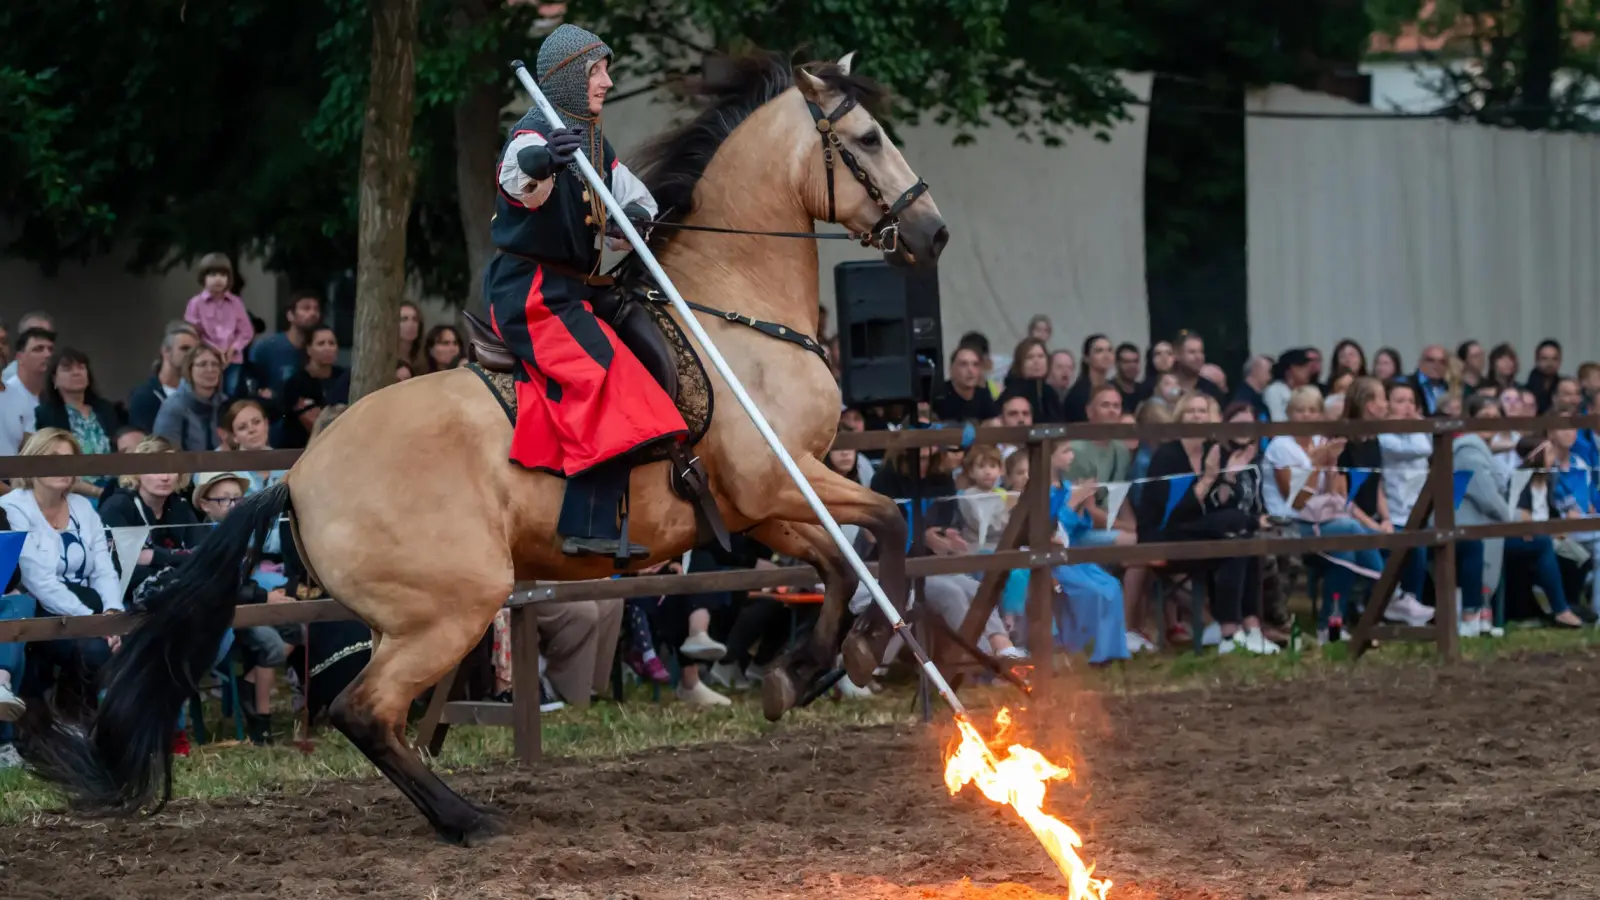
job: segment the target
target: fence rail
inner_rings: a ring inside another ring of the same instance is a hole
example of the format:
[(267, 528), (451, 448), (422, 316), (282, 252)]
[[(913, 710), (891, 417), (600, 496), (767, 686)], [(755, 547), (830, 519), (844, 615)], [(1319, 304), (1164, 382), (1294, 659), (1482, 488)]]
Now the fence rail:
[[(961, 573), (981, 575), (982, 583), (959, 636), (971, 644), (996, 603), (1005, 573), (1017, 569), (1046, 570), (1057, 565), (1084, 563), (1143, 565), (1261, 555), (1281, 556), (1368, 549), (1393, 550), (1352, 639), (1357, 655), (1371, 645), (1376, 626), (1408, 552), (1437, 547), (1433, 576), (1439, 597), (1454, 594), (1454, 546), (1459, 541), (1600, 530), (1600, 517), (1456, 527), (1452, 492), (1453, 442), (1435, 440), (1428, 481), (1404, 530), (1391, 534), (1297, 537), (1271, 537), (1065, 549), (1050, 543), (1047, 478), (1033, 480), (1015, 505), (995, 552), (953, 557), (919, 557), (907, 561), (908, 578)], [(1487, 420), (1442, 419), (1284, 423), (1045, 425), (1028, 427), (944, 428), (840, 434), (837, 447), (894, 451), (920, 447), (969, 446), (976, 443), (1026, 445), (1032, 472), (1047, 472), (1051, 444), (1059, 440), (1145, 440), (1260, 438), (1280, 435), (1350, 437), (1416, 432), (1447, 437), (1471, 429), (1524, 432), (1600, 427), (1600, 415)], [(820, 578), (810, 566), (550, 583), (519, 583), (506, 603), (512, 610), (514, 673), (537, 672), (537, 631), (531, 608), (539, 604), (814, 585)], [(290, 468), (300, 451), (0, 457), (0, 478), (159, 473), (177, 471), (258, 471)], [(537, 683), (519, 678), (514, 709), (484, 711), (479, 704), (446, 701), (453, 673), (440, 683), (419, 732), (419, 742), (437, 751), (450, 723), (512, 724), (520, 759), (530, 763), (539, 756), (539, 704), (521, 699), (538, 696)], [(0, 623), (0, 644), (124, 634), (137, 623), (137, 615), (45, 618)], [(299, 624), (353, 619), (354, 615), (335, 599), (239, 608), (235, 626)], [(1436, 640), (1445, 659), (1459, 658), (1454, 603), (1439, 603), (1435, 626), (1393, 631), (1405, 639)], [(1031, 641), (1050, 646), (1049, 579), (1031, 579), (1027, 605)]]
[[(1373, 437), (1382, 434), (1452, 434), (1478, 427), (1469, 420), (1436, 418), (1413, 420), (1140, 424), (1134, 423), (1006, 426), (969, 429), (951, 426), (893, 431), (840, 432), (835, 445), (842, 449), (897, 451), (919, 447), (964, 446), (976, 443), (1020, 445), (1047, 440), (1139, 440), (1161, 442), (1186, 438), (1226, 439), (1282, 436)], [(102, 454), (71, 456), (0, 457), (0, 479), (64, 476), (138, 475), (170, 472), (265, 471), (288, 469), (298, 460), (301, 450), (270, 450), (262, 451), (189, 451), (166, 454)], [(1554, 416), (1493, 420), (1493, 430), (1529, 433), (1564, 428), (1600, 429), (1600, 415)]]
[[(1051, 548), (1045, 551), (1009, 550), (960, 556), (918, 557), (907, 561), (908, 578), (1081, 564), (1135, 565), (1248, 556), (1291, 556), (1342, 551), (1415, 549), (1462, 541), (1600, 531), (1600, 518), (1509, 523), (1364, 535), (1300, 537), (1262, 537), (1234, 540), (1154, 543), (1086, 548)], [(542, 582), (519, 583), (505, 605), (509, 608), (547, 604), (737, 591), (754, 591), (813, 586), (821, 580), (810, 565), (550, 583)], [(68, 617), (44, 617), (0, 622), (0, 644), (127, 634), (138, 623), (138, 614)], [(356, 616), (337, 600), (313, 600), (287, 603), (244, 605), (237, 610), (233, 627), (270, 626), (353, 620)], [(876, 573), (877, 563), (868, 565)]]

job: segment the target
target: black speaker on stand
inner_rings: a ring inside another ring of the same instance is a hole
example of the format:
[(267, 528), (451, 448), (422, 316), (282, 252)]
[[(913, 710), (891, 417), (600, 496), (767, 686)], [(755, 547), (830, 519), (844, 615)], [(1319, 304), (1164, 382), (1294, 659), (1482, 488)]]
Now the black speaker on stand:
[(937, 270), (891, 265), (880, 260), (842, 262), (835, 267), (836, 315), (844, 402), (851, 406), (928, 401), (943, 381), (943, 355)]

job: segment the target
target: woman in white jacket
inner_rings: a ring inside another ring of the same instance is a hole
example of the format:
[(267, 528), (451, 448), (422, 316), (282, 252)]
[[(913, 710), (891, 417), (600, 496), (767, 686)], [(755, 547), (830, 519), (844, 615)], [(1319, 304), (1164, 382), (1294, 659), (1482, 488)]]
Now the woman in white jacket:
[[(23, 592), (36, 599), (40, 615), (73, 616), (122, 613), (123, 609), (120, 583), (107, 543), (105, 528), (90, 499), (70, 492), (75, 480), (71, 475), (12, 480), (13, 490), (0, 499), (12, 529), (27, 532), (19, 564)], [(50, 666), (57, 666), (89, 683), (120, 645), (119, 637), (66, 639), (40, 643), (38, 651)], [(18, 456), (76, 455), (82, 452), (71, 432), (48, 427), (29, 436)]]

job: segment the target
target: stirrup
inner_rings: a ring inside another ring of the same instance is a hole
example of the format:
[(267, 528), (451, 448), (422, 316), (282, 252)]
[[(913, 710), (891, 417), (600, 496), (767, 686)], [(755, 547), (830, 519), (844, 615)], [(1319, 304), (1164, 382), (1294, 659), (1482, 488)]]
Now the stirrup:
[[(614, 569), (618, 571), (626, 569), (631, 561), (633, 549), (630, 545), (628, 536), (629, 530), (629, 489), (626, 482), (621, 496), (618, 500), (618, 513), (619, 537), (614, 555)], [(644, 558), (648, 558), (649, 552), (640, 546)]]

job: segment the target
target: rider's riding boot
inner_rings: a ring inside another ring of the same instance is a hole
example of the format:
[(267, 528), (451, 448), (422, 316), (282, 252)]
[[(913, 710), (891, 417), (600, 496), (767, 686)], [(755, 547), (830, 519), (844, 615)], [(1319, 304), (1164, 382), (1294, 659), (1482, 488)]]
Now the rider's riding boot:
[(571, 556), (608, 556), (624, 560), (649, 558), (650, 552), (646, 547), (628, 542), (624, 553), (626, 517), (626, 500), (630, 468), (617, 462), (597, 466), (567, 479), (563, 504), (558, 521), (558, 531), (563, 536), (562, 553)]

